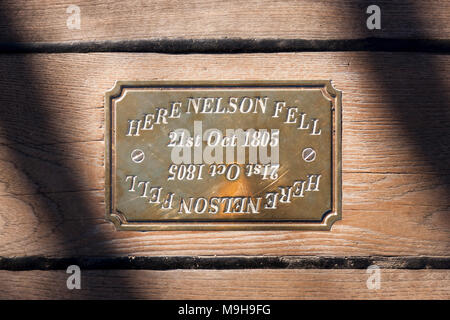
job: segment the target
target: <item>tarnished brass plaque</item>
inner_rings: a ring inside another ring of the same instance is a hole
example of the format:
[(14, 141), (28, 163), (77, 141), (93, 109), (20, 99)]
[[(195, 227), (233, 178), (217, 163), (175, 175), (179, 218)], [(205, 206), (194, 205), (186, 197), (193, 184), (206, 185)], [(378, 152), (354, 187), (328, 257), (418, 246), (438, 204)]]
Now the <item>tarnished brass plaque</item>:
[(341, 92), (333, 88), (330, 81), (218, 81), (200, 82), (188, 81), (166, 82), (119, 81), (105, 96), (106, 132), (105, 174), (107, 218), (122, 230), (287, 230), (292, 229), (329, 230), (334, 222), (341, 218)]

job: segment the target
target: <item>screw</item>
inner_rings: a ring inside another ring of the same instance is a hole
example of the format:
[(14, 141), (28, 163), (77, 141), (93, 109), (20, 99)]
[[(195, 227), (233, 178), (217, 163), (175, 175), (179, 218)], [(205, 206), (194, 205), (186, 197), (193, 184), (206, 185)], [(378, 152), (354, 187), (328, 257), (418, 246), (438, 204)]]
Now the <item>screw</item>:
[(131, 152), (131, 157), (132, 161), (136, 163), (140, 163), (145, 159), (145, 155), (143, 151), (139, 149), (136, 149)]
[(315, 160), (316, 156), (316, 151), (314, 149), (310, 148), (305, 148), (302, 153), (302, 157), (304, 161), (309, 162), (311, 162)]

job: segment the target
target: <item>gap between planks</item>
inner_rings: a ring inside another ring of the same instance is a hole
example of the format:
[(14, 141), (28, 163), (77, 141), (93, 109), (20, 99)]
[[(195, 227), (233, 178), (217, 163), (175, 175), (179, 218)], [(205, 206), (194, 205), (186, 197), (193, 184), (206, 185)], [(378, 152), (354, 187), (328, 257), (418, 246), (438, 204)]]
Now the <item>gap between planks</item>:
[(52, 258), (41, 256), (31, 256), (29, 257), (14, 257), (10, 258), (0, 257), (0, 270), (18, 271), (35, 270), (64, 270), (70, 265), (76, 265), (85, 270), (125, 270), (129, 269), (148, 270), (206, 269), (219, 270), (262, 269), (366, 269), (373, 264), (385, 269), (409, 269), (413, 270), (426, 269), (450, 269), (450, 257), (410, 257), (400, 256), (396, 257), (366, 256), (357, 257), (347, 256), (342, 257), (326, 256), (256, 256), (252, 257), (246, 256), (157, 256), (153, 257), (143, 256), (99, 257), (82, 257)]
[(225, 54), (258, 53), (305, 52), (365, 51), (408, 52), (450, 53), (450, 39), (397, 39), (365, 38), (360, 39), (318, 40), (296, 39), (162, 39), (150, 40), (146, 39), (138, 40), (92, 41), (58, 42), (30, 42), (26, 43), (14, 42), (0, 42), (0, 53), (73, 53), (140, 52), (174, 54)]

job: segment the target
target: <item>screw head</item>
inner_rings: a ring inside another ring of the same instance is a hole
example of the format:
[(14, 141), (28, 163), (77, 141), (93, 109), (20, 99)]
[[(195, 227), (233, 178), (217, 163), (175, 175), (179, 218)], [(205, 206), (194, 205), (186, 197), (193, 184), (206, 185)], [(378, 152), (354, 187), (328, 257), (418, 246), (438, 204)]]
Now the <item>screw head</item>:
[(312, 148), (305, 148), (302, 152), (302, 157), (305, 162), (311, 162), (315, 160), (316, 158), (316, 151)]
[(132, 161), (136, 163), (140, 163), (145, 159), (145, 155), (143, 151), (140, 149), (136, 149), (131, 152), (131, 157)]

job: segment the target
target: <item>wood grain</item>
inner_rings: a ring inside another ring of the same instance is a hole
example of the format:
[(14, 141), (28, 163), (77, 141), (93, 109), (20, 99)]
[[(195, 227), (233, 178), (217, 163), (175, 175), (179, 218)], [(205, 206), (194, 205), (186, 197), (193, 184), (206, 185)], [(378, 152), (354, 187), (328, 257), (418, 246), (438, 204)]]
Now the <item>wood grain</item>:
[(70, 192), (0, 196), (1, 220), (0, 250), (3, 256), (26, 256), (39, 255), (60, 256), (83, 255), (286, 255), (419, 255), (448, 256), (449, 238), (448, 205), (436, 202), (433, 177), (408, 175), (344, 174), (344, 219), (337, 223), (330, 232), (159, 232), (155, 233), (117, 232), (112, 225), (104, 220), (104, 191)]
[[(446, 55), (387, 53), (302, 53), (223, 55), (104, 54), (63, 54), (3, 55), (0, 64), (0, 89), (0, 189), (0, 251), (2, 256), (146, 255), (331, 255), (408, 255), (448, 256), (450, 243), (450, 165), (450, 116), (448, 107), (450, 82), (450, 57)], [(331, 232), (116, 232), (111, 224), (104, 220), (103, 113), (103, 93), (118, 80), (157, 80), (306, 79), (332, 79), (335, 87), (343, 92), (343, 220), (335, 224)]]
[(338, 1), (290, 0), (286, 1), (252, 0), (243, 2), (238, 0), (224, 1), (213, 0), (173, 1), (127, 1), (109, 0), (96, 3), (88, 0), (80, 0), (76, 2), (81, 11), (81, 30), (72, 30), (67, 27), (66, 22), (70, 15), (65, 10), (74, 2), (69, 0), (7, 0), (1, 2), (0, 41), (43, 42), (148, 39), (213, 39), (242, 38), (259, 39), (264, 38), (287, 39), (353, 39), (369, 37), (392, 38), (449, 39), (450, 35), (450, 2), (435, 0), (425, 2), (416, 0), (402, 1), (376, 1), (381, 8), (382, 20), (382, 30), (369, 30), (366, 26), (366, 9), (373, 2), (352, 0)]
[(0, 271), (0, 282), (2, 286), (0, 293), (0, 299), (172, 299), (287, 299), (450, 299), (450, 270), (399, 270), (381, 269), (381, 287), (377, 290), (367, 288), (366, 282), (369, 275), (363, 270), (272, 270), (200, 270), (151, 271), (137, 270), (109, 270), (81, 271), (81, 290), (67, 290), (66, 281), (69, 275), (62, 271), (24, 271), (20, 272)]

